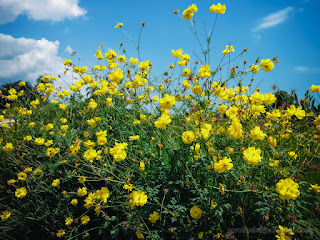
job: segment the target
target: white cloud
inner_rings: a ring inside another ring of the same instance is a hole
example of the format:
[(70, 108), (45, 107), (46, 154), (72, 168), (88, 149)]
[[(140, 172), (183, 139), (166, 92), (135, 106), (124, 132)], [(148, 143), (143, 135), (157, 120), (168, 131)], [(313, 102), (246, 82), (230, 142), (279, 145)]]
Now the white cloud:
[(308, 71), (311, 69), (309, 67), (299, 66), (300, 67), (295, 67), (294, 69), (295, 71), (304, 72)]
[(74, 53), (73, 52), (72, 48), (69, 46), (67, 46), (65, 50), (65, 52), (69, 53), (70, 54)]
[(320, 71), (320, 67), (311, 67), (301, 66), (297, 66), (299, 67), (295, 67), (294, 70), (298, 72), (306, 72), (315, 73), (319, 73)]
[(260, 24), (251, 31), (256, 32), (262, 29), (273, 27), (282, 23), (288, 18), (289, 14), (293, 11), (293, 7), (288, 7), (280, 11), (272, 13), (266, 16), (259, 20)]
[(43, 38), (39, 40), (28, 38), (15, 38), (10, 35), (7, 35), (0, 33), (0, 82), (10, 82), (20, 80), (27, 81), (34, 84), (39, 76), (45, 74), (58, 77), (60, 75), (67, 81), (58, 80), (55, 85), (64, 87), (65, 88), (72, 84), (72, 75), (63, 75), (64, 70), (63, 59), (58, 56), (59, 41), (55, 41), (53, 42)]
[(58, 21), (62, 21), (67, 18), (70, 19), (76, 18), (85, 15), (87, 11), (84, 9), (78, 6), (78, 0), (0, 0), (0, 24), (2, 24), (14, 21), (18, 15), (23, 14), (27, 14), (28, 18), (36, 20), (47, 20), (56, 22)]

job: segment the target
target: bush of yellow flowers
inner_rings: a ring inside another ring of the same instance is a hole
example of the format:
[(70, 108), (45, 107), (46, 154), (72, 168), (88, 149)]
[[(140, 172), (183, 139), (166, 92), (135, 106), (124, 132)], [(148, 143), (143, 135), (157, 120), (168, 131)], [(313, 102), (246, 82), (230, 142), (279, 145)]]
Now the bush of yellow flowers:
[[(159, 78), (151, 78), (152, 63), (148, 60), (128, 56), (126, 52), (105, 51), (101, 44), (94, 56), (99, 64), (91, 68), (75, 64), (70, 60), (64, 60), (65, 71), (74, 73), (73, 84), (66, 90), (54, 85), (56, 77), (47, 75), (35, 86), (37, 98), (22, 104), (19, 99), (24, 95), (13, 88), (1, 93), (1, 97), (10, 102), (1, 113), (0, 120), (6, 118), (15, 120), (11, 125), (2, 124), (0, 130), (1, 212), (0, 239), (275, 239), (320, 239), (319, 169), (320, 149), (320, 114), (307, 102), (308, 94), (302, 102), (294, 101), (289, 106), (277, 105), (276, 93), (263, 93), (251, 85), (259, 71), (271, 72), (278, 60), (269, 56), (250, 64), (243, 62), (243, 70), (239, 71), (233, 62), (245, 54), (247, 49), (240, 51), (228, 45), (221, 52), (221, 62), (217, 65), (210, 64), (208, 59), (211, 35), (206, 38), (208, 50), (204, 51), (202, 58), (193, 63), (192, 57), (182, 49), (171, 50), (174, 64), (170, 63), (166, 72)], [(199, 9), (193, 4), (182, 12), (182, 18), (189, 21), (197, 35), (193, 19)], [(226, 14), (226, 6), (219, 3), (208, 6), (207, 10), (216, 15)], [(309, 94), (319, 94), (320, 85), (311, 85)], [(226, 68), (226, 63), (231, 66), (225, 79), (220, 78), (220, 72)], [(125, 25), (119, 22), (114, 28), (121, 30)], [(172, 87), (172, 79), (178, 79), (177, 86)], [(84, 97), (84, 89), (89, 89), (89, 97)], [(224, 57), (231, 54), (237, 54), (231, 60)], [(250, 76), (251, 80), (246, 84), (245, 76)], [(23, 81), (19, 86), (27, 85)]]

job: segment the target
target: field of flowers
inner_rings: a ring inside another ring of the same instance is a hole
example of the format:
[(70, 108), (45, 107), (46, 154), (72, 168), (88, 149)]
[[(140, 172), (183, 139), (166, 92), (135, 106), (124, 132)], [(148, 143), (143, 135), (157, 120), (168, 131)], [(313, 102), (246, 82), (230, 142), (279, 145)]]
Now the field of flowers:
[[(304, 99), (281, 102), (279, 91), (263, 93), (252, 84), (259, 71), (271, 72), (279, 59), (270, 57), (250, 63), (242, 59), (242, 66), (232, 65), (246, 53), (247, 49), (240, 51), (229, 46), (222, 50), (220, 64), (213, 66), (208, 64), (211, 30), (206, 40), (208, 44), (200, 59), (193, 59), (181, 49), (172, 50), (173, 62), (160, 78), (152, 78), (150, 71), (153, 65), (149, 61), (130, 57), (125, 51), (104, 50), (101, 44), (94, 56), (98, 64), (91, 69), (74, 64), (71, 60), (64, 60), (65, 71), (74, 73), (69, 89), (62, 89), (54, 84), (57, 77), (44, 75), (33, 91), (23, 82), (19, 82), (19, 89), (2, 89), (1, 97), (9, 101), (0, 116), (0, 120), (13, 119), (10, 124), (2, 124), (0, 131), (0, 214), (0, 239), (225, 239), (320, 239), (320, 173), (320, 112), (309, 99), (320, 93), (320, 86), (312, 85)], [(190, 21), (195, 30), (193, 16), (198, 10), (194, 4), (182, 12), (181, 17)], [(212, 14), (225, 14), (226, 6), (218, 4), (210, 7)], [(26, 93), (33, 94), (35, 98), (25, 101), (21, 100)], [(124, 24), (120, 23), (115, 28), (121, 30)], [(221, 74), (227, 69), (228, 76)], [(83, 96), (84, 89), (89, 93)]]

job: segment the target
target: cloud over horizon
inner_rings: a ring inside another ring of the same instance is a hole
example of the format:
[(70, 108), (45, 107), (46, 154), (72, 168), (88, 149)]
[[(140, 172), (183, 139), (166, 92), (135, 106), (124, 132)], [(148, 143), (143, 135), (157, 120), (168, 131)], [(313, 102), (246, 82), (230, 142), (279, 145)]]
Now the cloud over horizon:
[(252, 29), (253, 32), (256, 32), (260, 30), (276, 26), (284, 22), (289, 16), (289, 14), (295, 9), (292, 7), (288, 7), (284, 9), (283, 10), (272, 13), (262, 18), (257, 22), (259, 22), (258, 26)]
[(13, 36), (0, 33), (0, 81), (2, 82), (12, 80), (22, 80), (28, 81), (31, 83), (35, 83), (37, 77), (44, 74), (56, 76), (59, 74), (63, 74), (64, 68), (63, 63), (63, 59), (58, 56), (58, 51), (60, 43), (58, 40), (53, 42), (43, 38), (39, 40), (21, 37), (22, 38), (14, 38)]
[(67, 18), (68, 19), (72, 19), (84, 16), (87, 12), (85, 9), (78, 6), (78, 0), (27, 0), (0, 0), (0, 24), (4, 24), (9, 22), (13, 22), (20, 14), (26, 14), (29, 19), (53, 21), (54, 22), (62, 21)]

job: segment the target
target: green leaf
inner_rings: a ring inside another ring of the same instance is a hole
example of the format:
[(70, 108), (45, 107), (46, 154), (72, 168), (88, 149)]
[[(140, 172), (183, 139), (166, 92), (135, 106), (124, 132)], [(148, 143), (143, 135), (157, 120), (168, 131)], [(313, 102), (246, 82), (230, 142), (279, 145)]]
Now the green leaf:
[(57, 162), (50, 167), (51, 170), (53, 171), (58, 170), (56, 169), (60, 166), (58, 165), (62, 165), (61, 164), (60, 160), (59, 162)]

